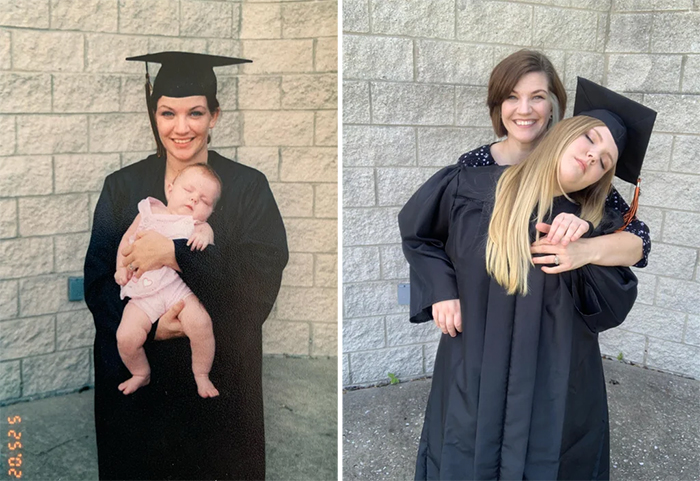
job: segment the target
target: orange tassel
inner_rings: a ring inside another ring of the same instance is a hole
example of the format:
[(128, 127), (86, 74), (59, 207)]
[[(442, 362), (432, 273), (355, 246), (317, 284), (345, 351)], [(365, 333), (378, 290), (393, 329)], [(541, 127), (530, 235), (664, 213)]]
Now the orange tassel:
[(638, 178), (632, 202), (628, 211), (623, 218), (624, 222), (623, 226), (619, 228), (616, 232), (623, 231), (634, 219), (636, 215), (638, 208), (638, 201), (640, 193), (640, 188), (641, 180), (642, 179)]

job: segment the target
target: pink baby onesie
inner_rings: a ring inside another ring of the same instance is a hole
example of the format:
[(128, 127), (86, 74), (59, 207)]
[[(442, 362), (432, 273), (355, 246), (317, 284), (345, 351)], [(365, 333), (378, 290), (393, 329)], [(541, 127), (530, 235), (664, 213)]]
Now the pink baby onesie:
[[(121, 287), (121, 298), (130, 297), (131, 302), (147, 314), (152, 323), (158, 319), (177, 302), (193, 293), (174, 269), (164, 266), (159, 269), (145, 272), (138, 280), (134, 276), (126, 285)], [(194, 221), (192, 216), (168, 214), (154, 214), (151, 206), (159, 206), (165, 208), (163, 202), (151, 197), (139, 201), (138, 208), (141, 218), (136, 233), (151, 230), (155, 231), (170, 239), (188, 239), (194, 231)], [(135, 233), (129, 240), (130, 245), (137, 239)]]

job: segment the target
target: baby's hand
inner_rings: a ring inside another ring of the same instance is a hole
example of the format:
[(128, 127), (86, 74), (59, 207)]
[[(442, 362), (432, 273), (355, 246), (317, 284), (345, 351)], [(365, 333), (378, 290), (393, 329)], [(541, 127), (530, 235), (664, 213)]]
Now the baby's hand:
[(127, 268), (125, 267), (119, 267), (115, 273), (114, 277), (116, 282), (121, 286), (125, 286), (129, 281), (131, 276), (128, 274), (130, 274)]
[(188, 240), (187, 245), (190, 246), (192, 251), (196, 249), (200, 250), (204, 250), (209, 244), (213, 244), (214, 240), (214, 234), (212, 229), (209, 224), (205, 222), (196, 225), (193, 233)]

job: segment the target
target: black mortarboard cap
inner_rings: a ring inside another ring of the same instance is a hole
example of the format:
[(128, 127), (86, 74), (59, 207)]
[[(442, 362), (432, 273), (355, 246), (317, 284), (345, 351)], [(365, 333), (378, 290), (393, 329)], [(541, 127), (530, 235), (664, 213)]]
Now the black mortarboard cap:
[(168, 51), (126, 58), (130, 61), (145, 61), (148, 76), (148, 62), (162, 64), (153, 86), (152, 100), (156, 100), (162, 96), (178, 98), (199, 95), (204, 95), (211, 99), (215, 98), (217, 89), (217, 81), (213, 69), (215, 67), (251, 62), (251, 60), (229, 57), (185, 52)]
[(574, 115), (584, 115), (596, 118), (602, 121), (610, 130), (618, 148), (619, 155), (615, 174), (620, 178), (633, 184), (637, 183), (656, 117), (656, 112), (643, 105), (584, 78), (578, 76), (578, 81), (574, 109)]

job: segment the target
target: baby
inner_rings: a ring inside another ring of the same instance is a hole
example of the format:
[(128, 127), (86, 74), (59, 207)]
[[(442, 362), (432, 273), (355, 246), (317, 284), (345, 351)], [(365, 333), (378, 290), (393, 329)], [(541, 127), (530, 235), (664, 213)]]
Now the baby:
[(154, 322), (183, 298), (186, 304), (178, 316), (185, 334), (190, 340), (192, 355), (192, 367), (199, 395), (203, 397), (214, 397), (220, 394), (209, 379), (209, 373), (213, 362), (215, 347), (211, 318), (203, 306), (174, 269), (165, 266), (157, 270), (144, 272), (139, 278), (134, 277), (132, 265), (124, 266), (123, 249), (135, 240), (137, 232), (153, 230), (171, 239), (187, 238), (192, 249), (204, 250), (214, 239), (213, 231), (207, 222), (221, 193), (221, 181), (213, 169), (206, 164), (194, 164), (183, 169), (167, 187), (167, 206), (158, 200), (150, 197), (139, 202), (138, 207), (139, 213), (119, 244), (115, 280), (121, 287), (121, 298), (131, 298), (125, 307), (117, 333), (118, 350), (124, 363), (133, 376), (119, 385), (119, 390), (128, 395), (150, 382), (150, 368), (143, 345)]

